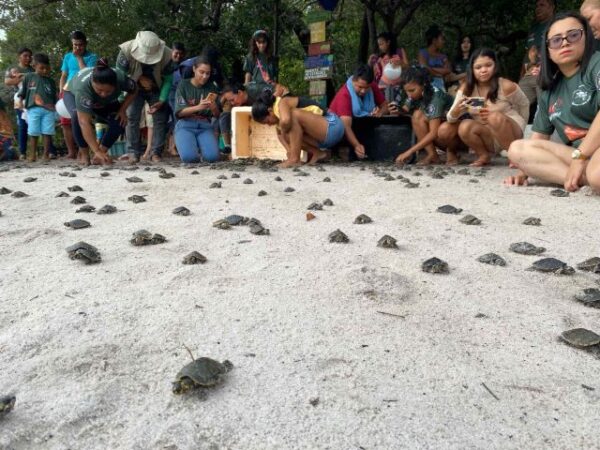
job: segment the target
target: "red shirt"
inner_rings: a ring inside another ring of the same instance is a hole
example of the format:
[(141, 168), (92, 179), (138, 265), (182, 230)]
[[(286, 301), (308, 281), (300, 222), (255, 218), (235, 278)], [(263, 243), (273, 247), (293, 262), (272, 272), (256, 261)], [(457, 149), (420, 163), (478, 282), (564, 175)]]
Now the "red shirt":
[[(350, 93), (346, 84), (344, 84), (337, 92), (329, 107), (329, 111), (330, 111), (336, 114), (340, 117), (345, 116), (352, 117), (352, 103)], [(375, 82), (371, 82), (370, 86), (374, 96), (375, 103), (379, 106), (385, 101), (385, 98)]]

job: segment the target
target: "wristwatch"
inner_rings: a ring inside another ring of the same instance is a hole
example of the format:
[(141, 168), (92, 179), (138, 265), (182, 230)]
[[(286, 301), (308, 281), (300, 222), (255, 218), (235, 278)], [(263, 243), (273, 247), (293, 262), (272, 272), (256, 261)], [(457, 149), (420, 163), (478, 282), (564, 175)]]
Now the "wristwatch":
[(589, 158), (590, 157), (584, 154), (578, 149), (574, 149), (571, 156), (573, 160), (588, 160)]

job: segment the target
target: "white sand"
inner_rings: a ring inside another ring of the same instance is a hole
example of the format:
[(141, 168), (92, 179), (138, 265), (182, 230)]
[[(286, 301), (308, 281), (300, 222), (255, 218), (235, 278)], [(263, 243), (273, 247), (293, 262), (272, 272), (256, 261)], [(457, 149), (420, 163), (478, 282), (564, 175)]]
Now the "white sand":
[[(307, 169), (312, 176), (296, 177), (290, 170), (276, 174), (250, 167), (235, 180), (229, 170), (169, 168), (177, 178), (163, 180), (154, 172), (113, 170), (108, 178), (100, 178), (101, 169), (85, 169), (72, 178), (57, 176), (62, 167), (39, 166), (0, 173), (0, 185), (32, 195), (27, 198), (0, 197), (0, 394), (16, 393), (16, 409), (0, 421), (0, 449), (269, 449), (298, 448), (363, 449), (420, 448), (599, 448), (600, 367), (598, 355), (561, 344), (556, 337), (566, 329), (583, 326), (600, 332), (600, 311), (575, 302), (572, 295), (597, 284), (599, 276), (579, 271), (573, 276), (547, 275), (524, 270), (538, 257), (509, 253), (509, 244), (524, 240), (548, 248), (544, 256), (556, 257), (572, 265), (599, 253), (600, 198), (579, 192), (565, 199), (549, 196), (550, 187), (507, 188), (500, 184), (509, 169), (497, 167), (473, 184), (470, 176), (450, 175), (442, 180), (396, 171), (422, 184), (418, 189), (406, 189), (400, 181), (386, 181), (356, 167), (325, 166), (326, 172)], [(235, 367), (222, 385), (210, 391), (204, 402), (194, 395), (175, 396), (170, 383), (188, 359), (183, 343), (197, 355), (231, 360)], [(246, 227), (218, 231), (211, 223), (231, 213), (259, 218), (271, 232), (271, 236), (253, 236)], [(102, 252), (102, 263), (88, 266), (68, 258), (64, 248), (82, 239)], [(116, 215), (76, 214), (70, 199), (78, 193), (98, 208), (108, 203), (120, 208)], [(135, 248), (127, 240), (140, 227), (166, 235), (167, 244)], [(462, 225), (458, 216), (436, 213), (436, 208), (448, 202), (483, 220), (482, 226)], [(450, 275), (433, 275), (420, 271), (422, 261), (436, 255), (450, 263)], [(507, 259), (507, 268), (487, 266), (476, 261), (477, 256), (493, 251)], [(305, 221), (306, 206), (329, 197), (334, 202), (310, 222)], [(180, 260), (193, 249), (208, 257), (206, 265), (184, 266)], [(376, 248), (376, 241), (386, 233), (398, 239), (400, 250)], [(352, 240), (346, 245), (329, 243), (327, 235), (338, 227)], [(62, 225), (73, 218), (86, 218), (93, 227), (74, 231)], [(62, 199), (54, 196), (76, 183), (85, 190)], [(354, 226), (353, 219), (362, 212), (372, 217), (375, 223)], [(170, 211), (181, 204), (191, 209), (191, 217), (175, 216)], [(148, 194), (146, 203), (134, 204), (126, 200), (131, 194)], [(521, 225), (529, 215), (542, 218), (542, 227)], [(224, 172), (223, 189), (207, 189)], [(140, 176), (145, 182), (131, 185), (124, 177)], [(39, 177), (33, 184), (22, 183), (26, 176)], [(286, 186), (294, 186), (296, 193), (283, 194)], [(241, 183), (247, 176), (255, 181), (251, 186)]]

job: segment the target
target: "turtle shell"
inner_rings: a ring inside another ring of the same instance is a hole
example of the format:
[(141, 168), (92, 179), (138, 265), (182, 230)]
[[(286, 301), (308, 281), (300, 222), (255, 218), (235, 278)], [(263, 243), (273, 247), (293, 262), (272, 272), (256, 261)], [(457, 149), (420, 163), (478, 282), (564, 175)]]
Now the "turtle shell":
[(143, 197), (145, 196), (135, 195), (131, 195), (133, 196), (128, 197), (128, 200), (133, 202), (134, 203), (139, 203), (144, 202), (147, 200)]
[(530, 217), (526, 219), (523, 222), (524, 225), (539, 226), (541, 225), (541, 219), (539, 218), (534, 217)]
[(83, 261), (84, 263), (89, 264), (97, 263), (101, 261), (101, 257), (99, 252), (86, 249), (78, 249), (71, 255), (71, 259), (78, 259)]
[(334, 206), (334, 204), (332, 200), (330, 199), (326, 199), (323, 201), (323, 205), (326, 206)]
[(333, 243), (348, 243), (349, 239), (347, 235), (340, 230), (338, 229), (329, 234), (329, 241)]
[(436, 257), (434, 257), (427, 260), (422, 263), (422, 269), (424, 272), (435, 273), (449, 273), (449, 269), (448, 264), (444, 261)]
[(446, 214), (458, 214), (462, 212), (462, 209), (454, 207), (455, 206), (449, 205), (444, 205), (437, 208), (437, 212), (443, 213)]
[(16, 191), (12, 193), (11, 196), (15, 198), (19, 198), (28, 197), (29, 195), (21, 191)]
[(84, 249), (97, 252), (98, 250), (97, 248), (83, 241), (80, 241), (66, 248), (66, 251), (70, 254), (80, 249)]
[(560, 337), (563, 341), (569, 344), (578, 348), (586, 348), (594, 346), (600, 344), (600, 336), (594, 332), (583, 328), (576, 328), (574, 329), (568, 330), (562, 333)]
[(576, 294), (575, 297), (576, 300), (581, 302), (588, 306), (600, 308), (600, 289), (594, 288), (585, 288), (582, 294)]
[(207, 260), (207, 258), (203, 255), (196, 251), (193, 251), (187, 255), (183, 258), (183, 264), (189, 265), (194, 264), (204, 264)]
[(227, 216), (225, 219), (230, 225), (235, 226), (243, 224), (248, 220), (242, 216), (234, 214), (234, 215)]
[(549, 273), (566, 274), (570, 274), (574, 273), (574, 269), (563, 262), (557, 259), (553, 258), (544, 258), (534, 262), (528, 270), (533, 270), (541, 272)]
[(176, 208), (171, 212), (176, 215), (187, 216), (191, 213), (189, 209), (183, 206), (181, 206)]
[(4, 195), (9, 194), (13, 191), (5, 187), (1, 187), (3, 188), (0, 188), (0, 195)]
[(514, 243), (510, 245), (509, 249), (514, 252), (519, 254), (528, 255), (538, 255), (542, 253), (546, 250), (544, 247), (537, 247), (534, 245), (527, 242), (517, 242), (519, 243)]
[(596, 273), (600, 273), (600, 257), (592, 257), (576, 265), (577, 269), (585, 271), (595, 272)]
[(259, 235), (269, 235), (270, 233), (269, 229), (264, 228), (260, 223), (253, 223), (250, 227), (250, 231), (252, 234)]
[(86, 199), (80, 196), (77, 196), (73, 198), (70, 203), (73, 204), (84, 204), (86, 203)]
[(64, 223), (65, 226), (74, 229), (79, 229), (86, 228), (91, 226), (91, 224), (85, 220), (80, 219), (77, 219)]
[(371, 223), (372, 221), (372, 219), (368, 216), (364, 214), (361, 214), (355, 218), (353, 223), (356, 224), (364, 224)]
[(68, 187), (68, 190), (71, 192), (77, 192), (84, 191), (82, 190), (84, 189), (77, 185), (72, 186)]
[(28, 183), (33, 182), (37, 180), (37, 178), (33, 177), (26, 177), (23, 181), (23, 182)]
[(317, 202), (313, 202), (306, 208), (309, 210), (317, 211), (318, 210), (323, 210), (323, 206), (322, 204)]
[(479, 257), (477, 260), (483, 263), (492, 265), (505, 266), (506, 262), (503, 258), (498, 255), (494, 253), (489, 253)]
[(466, 215), (462, 218), (460, 220), (461, 223), (469, 225), (479, 225), (481, 224), (481, 220), (474, 216), (469, 214), (470, 215)]
[(388, 235), (384, 235), (384, 236), (380, 238), (377, 244), (378, 247), (393, 249), (397, 249), (398, 248), (396, 239)]
[(176, 381), (181, 381), (186, 378), (194, 382), (195, 387), (209, 387), (214, 386), (222, 380), (224, 374), (230, 371), (233, 365), (227, 360), (222, 363), (207, 357), (201, 357), (183, 367), (176, 376)]
[(90, 205), (84, 205), (82, 206), (75, 211), (79, 213), (81, 212), (90, 213), (95, 211), (96, 209), (94, 206)]
[(116, 212), (117, 210), (118, 209), (114, 206), (112, 205), (104, 205), (104, 206), (100, 208), (97, 212), (97, 214), (111, 214)]
[(1, 417), (8, 413), (13, 409), (16, 402), (16, 397), (14, 396), (8, 395), (10, 396), (6, 396), (0, 397), (0, 417)]

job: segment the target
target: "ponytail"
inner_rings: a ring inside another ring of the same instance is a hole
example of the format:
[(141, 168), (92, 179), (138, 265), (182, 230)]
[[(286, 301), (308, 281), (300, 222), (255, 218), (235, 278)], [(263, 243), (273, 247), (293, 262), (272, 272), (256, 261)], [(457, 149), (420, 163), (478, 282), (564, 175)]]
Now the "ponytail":
[(111, 85), (117, 87), (117, 74), (110, 66), (107, 58), (103, 57), (98, 60), (92, 72), (92, 81), (99, 84)]

